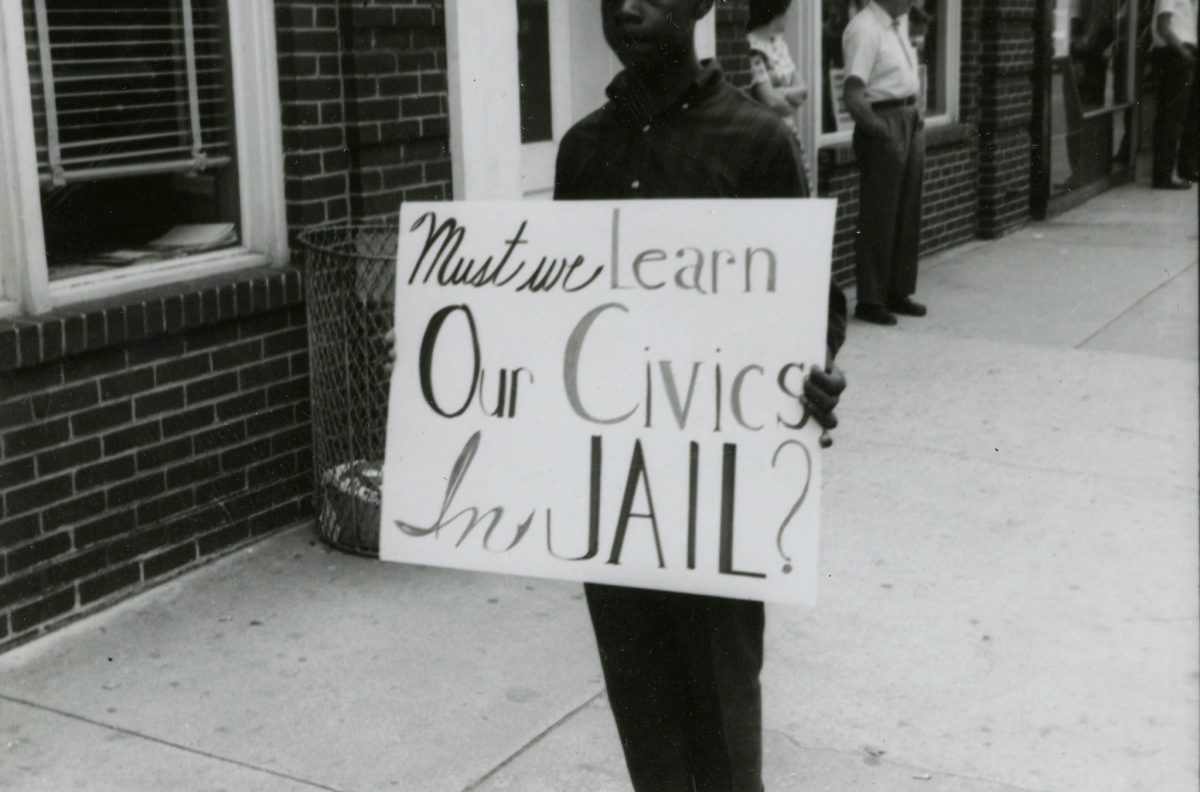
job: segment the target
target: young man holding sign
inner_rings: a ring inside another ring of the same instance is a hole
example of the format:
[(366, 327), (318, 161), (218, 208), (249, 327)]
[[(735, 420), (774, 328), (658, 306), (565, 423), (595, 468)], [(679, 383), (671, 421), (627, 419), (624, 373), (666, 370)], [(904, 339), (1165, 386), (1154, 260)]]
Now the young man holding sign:
[[(560, 200), (655, 198), (803, 198), (803, 167), (795, 137), (778, 117), (727, 84), (715, 64), (698, 62), (693, 37), (695, 23), (712, 9), (713, 0), (602, 0), (603, 35), (626, 69), (608, 86), (609, 102), (566, 133), (558, 155), (555, 197)], [(764, 610), (760, 602), (593, 584), (585, 587), (610, 701), (635, 789), (641, 792), (758, 792), (762, 789), (760, 672), (763, 654)], [(827, 430), (837, 425), (833, 410), (846, 383), (831, 361), (845, 335), (846, 305), (840, 290), (830, 287), (827, 368), (811, 367), (804, 385), (806, 411)]]

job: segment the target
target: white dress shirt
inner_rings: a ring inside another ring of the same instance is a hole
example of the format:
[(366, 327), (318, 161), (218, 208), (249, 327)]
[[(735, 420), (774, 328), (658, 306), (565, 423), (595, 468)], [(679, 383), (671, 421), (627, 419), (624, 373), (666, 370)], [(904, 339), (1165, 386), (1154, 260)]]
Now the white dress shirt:
[(1167, 46), (1166, 40), (1161, 37), (1158, 30), (1158, 16), (1164, 13), (1171, 14), (1170, 27), (1183, 43), (1197, 44), (1196, 9), (1196, 0), (1156, 0), (1154, 14), (1154, 21), (1152, 25), (1153, 43), (1155, 48)]
[(917, 54), (909, 39), (907, 14), (894, 18), (874, 0), (853, 17), (843, 33), (843, 47), (846, 78), (857, 77), (866, 86), (866, 99), (871, 102), (915, 97), (920, 89)]

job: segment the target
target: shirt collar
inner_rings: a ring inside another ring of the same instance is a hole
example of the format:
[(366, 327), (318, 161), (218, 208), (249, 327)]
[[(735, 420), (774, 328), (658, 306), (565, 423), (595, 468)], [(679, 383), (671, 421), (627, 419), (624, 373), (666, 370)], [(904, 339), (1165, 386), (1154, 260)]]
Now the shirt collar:
[(680, 104), (699, 101), (711, 95), (723, 81), (722, 72), (713, 59), (701, 61), (701, 71), (696, 78), (675, 95), (661, 100), (656, 103), (650, 99), (637, 81), (625, 70), (618, 74), (607, 87), (607, 95), (616, 109), (642, 123), (647, 122)]
[(871, 0), (867, 7), (875, 16), (878, 22), (886, 28), (898, 27), (903, 16), (899, 17), (894, 17), (875, 0)]

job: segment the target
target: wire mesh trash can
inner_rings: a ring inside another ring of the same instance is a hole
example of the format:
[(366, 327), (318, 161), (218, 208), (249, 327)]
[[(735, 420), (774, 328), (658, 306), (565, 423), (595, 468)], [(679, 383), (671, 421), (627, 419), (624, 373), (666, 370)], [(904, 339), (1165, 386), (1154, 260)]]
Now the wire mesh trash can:
[(397, 229), (383, 226), (348, 225), (313, 228), (302, 233), (299, 240), (304, 253), (306, 294), (311, 373), (313, 445), (318, 535), (329, 545), (361, 555), (378, 556), (381, 472), (386, 434), (388, 387), (386, 335), (393, 323)]

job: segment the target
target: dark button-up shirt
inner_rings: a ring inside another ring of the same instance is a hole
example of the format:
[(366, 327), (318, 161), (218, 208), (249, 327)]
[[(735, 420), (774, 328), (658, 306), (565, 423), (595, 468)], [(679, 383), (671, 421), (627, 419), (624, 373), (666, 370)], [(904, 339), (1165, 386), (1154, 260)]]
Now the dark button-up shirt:
[[(609, 102), (573, 126), (561, 141), (556, 167), (555, 198), (561, 200), (609, 200), (645, 198), (804, 198), (804, 178), (799, 146), (793, 134), (776, 114), (726, 83), (719, 69), (708, 63), (699, 77), (675, 97), (655, 105), (625, 71), (618, 75), (608, 87)], [(841, 290), (831, 283), (828, 340), (831, 353), (835, 353), (845, 339), (846, 302)]]

